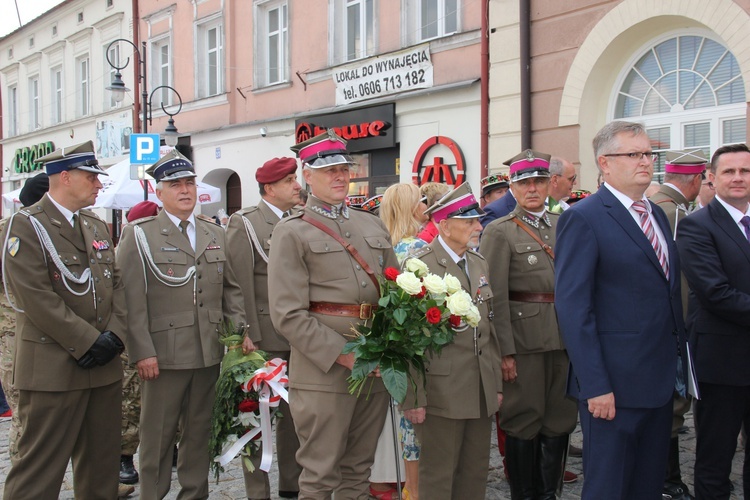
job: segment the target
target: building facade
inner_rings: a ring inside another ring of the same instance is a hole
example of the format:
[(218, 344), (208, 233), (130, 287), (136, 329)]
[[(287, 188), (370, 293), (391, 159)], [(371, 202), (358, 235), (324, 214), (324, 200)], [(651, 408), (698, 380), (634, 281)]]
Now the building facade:
[[(721, 145), (747, 141), (747, 99), (750, 89), (750, 42), (746, 35), (750, 27), (750, 2), (743, 0), (687, 0), (673, 1), (621, 0), (617, 1), (491, 0), (490, 5), (490, 171), (501, 170), (501, 162), (526, 146), (561, 156), (579, 165), (581, 187), (595, 190), (597, 171), (590, 143), (598, 129), (611, 120), (623, 119), (645, 123), (654, 151), (661, 152), (668, 149), (701, 148), (709, 155)], [(521, 71), (525, 64), (522, 53), (524, 40), (521, 33), (529, 33), (529, 89), (525, 96), (521, 84)], [(521, 110), (527, 98), (530, 102), (529, 123), (521, 123)], [(663, 178), (664, 153), (656, 164), (655, 181)], [(523, 126), (530, 128), (530, 144), (522, 144)], [(524, 6), (529, 10), (529, 22), (525, 25)]]

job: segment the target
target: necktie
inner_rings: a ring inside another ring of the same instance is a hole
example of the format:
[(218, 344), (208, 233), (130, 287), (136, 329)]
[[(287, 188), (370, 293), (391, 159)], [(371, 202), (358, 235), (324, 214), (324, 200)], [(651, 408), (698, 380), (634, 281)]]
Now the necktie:
[(283, 211), (282, 218), (286, 218), (286, 217), (290, 216), (290, 211), (285, 211), (284, 213)]
[(74, 213), (71, 218), (72, 222), (72, 227), (75, 229), (79, 228), (78, 227), (78, 223), (77, 225), (78, 219), (78, 218), (77, 214)]
[(461, 258), (457, 263), (468, 279), (469, 277), (469, 275), (468, 270), (466, 264), (467, 264), (466, 259)]
[(188, 233), (188, 229), (189, 221), (185, 220), (181, 220), (179, 224), (181, 231), (183, 235), (186, 239), (191, 248), (192, 248), (192, 243), (190, 240)]
[(741, 217), (740, 222), (744, 228), (746, 238), (750, 241), (750, 216), (745, 216)]
[(669, 278), (669, 266), (666, 254), (660, 243), (656, 232), (651, 222), (649, 215), (648, 210), (644, 201), (640, 200), (633, 203), (632, 207), (636, 212), (639, 215), (641, 228), (654, 249), (658, 260), (667, 278)]

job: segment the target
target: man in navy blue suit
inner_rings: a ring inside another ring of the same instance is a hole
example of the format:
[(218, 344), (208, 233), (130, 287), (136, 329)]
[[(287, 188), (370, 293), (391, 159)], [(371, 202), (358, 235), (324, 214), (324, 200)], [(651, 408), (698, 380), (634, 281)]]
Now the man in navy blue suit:
[[(695, 407), (696, 433), (695, 490), (696, 498), (728, 499), (730, 495), (729, 476), (741, 425), (750, 430), (750, 292), (750, 151), (745, 144), (723, 146), (716, 150), (711, 161), (709, 180), (714, 186), (716, 195), (707, 207), (684, 219), (678, 227), (677, 243), (690, 289), (688, 323), (701, 396)], [(750, 498), (750, 463), (746, 448), (744, 479), (744, 498)]]
[(504, 195), (488, 204), (484, 207), (485, 215), (480, 220), (480, 222), (484, 228), (491, 222), (497, 219), (505, 216), (511, 213), (515, 209), (517, 202), (510, 189), (504, 194)]
[(568, 383), (568, 394), (578, 399), (580, 419), (584, 436), (584, 476), (583, 499), (660, 499), (670, 438), (673, 390), (684, 392), (684, 370), (678, 378), (678, 353), (686, 351), (680, 291), (680, 270), (676, 247), (670, 236), (669, 223), (663, 211), (643, 196), (653, 176), (653, 153), (648, 135), (641, 124), (616, 121), (599, 130), (593, 142), (595, 156), (604, 181), (602, 189), (562, 213), (557, 227), (555, 301), (560, 326), (572, 365)]

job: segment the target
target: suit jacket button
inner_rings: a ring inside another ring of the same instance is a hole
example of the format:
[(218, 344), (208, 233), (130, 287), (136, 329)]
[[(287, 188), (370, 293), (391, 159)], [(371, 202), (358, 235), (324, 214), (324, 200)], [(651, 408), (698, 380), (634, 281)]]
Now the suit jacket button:
[(259, 308), (259, 312), (264, 312), (264, 308), (260, 307), (262, 308)]
[(361, 270), (361, 266), (358, 264), (354, 267), (358, 270)]
[(168, 258), (168, 262), (172, 262), (172, 258)]
[(199, 305), (199, 307), (203, 307), (203, 303), (201, 302)]
[(173, 321), (172, 323), (171, 321), (169, 324), (170, 327), (173, 327), (174, 325)]
[(202, 289), (200, 287), (198, 290), (198, 293), (202, 293)]
[(362, 281), (361, 284), (362, 287), (366, 287), (367, 285), (368, 284), (364, 281)]
[(98, 322), (102, 322), (103, 320), (103, 318), (102, 317), (98, 317)]
[(200, 279), (202, 278), (202, 275), (200, 274), (198, 274), (197, 278)]
[(347, 238), (350, 237), (350, 232), (347, 231), (346, 233), (345, 231), (345, 235)]
[(69, 349), (70, 352), (75, 352), (75, 348), (71, 347)]
[(482, 351), (480, 348), (478, 351), (478, 355), (482, 355)]
[(200, 265), (201, 263), (202, 262), (198, 259), (196, 259), (196, 265)]
[(93, 264), (95, 263), (95, 260), (93, 258), (89, 261)]
[(522, 316), (522, 312), (519, 311), (518, 314), (518, 316)]
[(43, 336), (39, 339), (43, 342), (46, 342), (46, 337)]

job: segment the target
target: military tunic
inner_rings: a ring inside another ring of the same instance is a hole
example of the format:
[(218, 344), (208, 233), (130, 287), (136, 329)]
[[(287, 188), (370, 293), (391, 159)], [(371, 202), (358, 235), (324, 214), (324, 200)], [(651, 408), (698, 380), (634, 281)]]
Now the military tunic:
[[(368, 479), (377, 441), (385, 419), (388, 396), (380, 379), (374, 379), (369, 397), (349, 395), (347, 379), (351, 371), (336, 362), (355, 324), (362, 322), (359, 318), (312, 313), (308, 310), (311, 302), (335, 304), (377, 304), (379, 291), (361, 265), (332, 237), (302, 219), (299, 214), (285, 219), (275, 226), (271, 240), (271, 252), (268, 269), (271, 318), (276, 330), (289, 341), (291, 348), (290, 401), (300, 443), (297, 459), (303, 469), (299, 482), (301, 498), (327, 499), (335, 489), (337, 498), (362, 498), (367, 496)], [(311, 195), (303, 213), (321, 222), (354, 246), (376, 274), (382, 274), (384, 267), (399, 267), (387, 230), (379, 219), (365, 213), (329, 205)]]
[(464, 290), (470, 294), (481, 315), (481, 320), (476, 332), (471, 328), (456, 332), (453, 343), (444, 347), (440, 356), (432, 359), (428, 365), (426, 390), (419, 381), (416, 396), (410, 391), (402, 405), (403, 409), (426, 407), (425, 423), (413, 425), (421, 445), (419, 468), (419, 482), (420, 496), (426, 498), (484, 499), (489, 465), (491, 420), (498, 407), (497, 394), (503, 391), (499, 346), (494, 327), (490, 321), (493, 295), (486, 261), (481, 255), (470, 250), (465, 253), (470, 279), (453, 260), (437, 237), (430, 245), (417, 251), (413, 256), (423, 261), (432, 273), (441, 276), (449, 273), (459, 279)]
[[(219, 226), (196, 218), (196, 250), (162, 209), (158, 216), (141, 219), (125, 226), (118, 250), (118, 257), (123, 268), (128, 270), (123, 279), (126, 285), (130, 337), (127, 345), (131, 363), (156, 356), (160, 372), (158, 379), (142, 382), (140, 471), (141, 497), (145, 499), (163, 498), (170, 489), (172, 465), (172, 451), (179, 420), (182, 433), (178, 466), (181, 495), (191, 498), (206, 498), (208, 494), (208, 444), (215, 387), (224, 350), (218, 339), (218, 329), (225, 316), (238, 325), (244, 322), (241, 293), (233, 271), (226, 259), (225, 233)], [(148, 245), (138, 247), (138, 234), (142, 234)], [(193, 267), (195, 271), (190, 279), (185, 278)]]
[[(227, 249), (227, 258), (235, 272), (243, 294), (247, 325), (247, 333), (258, 348), (266, 351), (271, 358), (279, 358), (289, 361), (289, 342), (282, 336), (277, 333), (271, 321), (268, 293), (268, 261), (272, 231), (280, 219), (263, 200), (259, 205), (240, 210), (231, 216), (226, 229)], [(278, 458), (279, 480), (278, 489), (282, 491), (297, 491), (299, 475), (301, 470), (294, 457), (300, 445), (294, 427), (294, 421), (287, 403), (282, 400), (278, 406), (283, 417), (276, 422), (276, 450)], [(271, 497), (268, 475), (259, 469), (261, 457), (260, 452), (252, 457), (256, 472), (251, 473), (243, 466), (246, 492), (249, 498), (267, 498)]]
[(494, 296), (494, 324), (499, 337), (502, 356), (514, 355), (517, 369), (517, 381), (505, 384), (504, 400), (500, 415), (500, 426), (511, 436), (528, 441), (540, 434), (551, 437), (569, 434), (576, 427), (576, 404), (564, 396), (569, 362), (557, 322), (557, 316), (553, 302), (536, 302), (520, 297), (512, 298), (511, 294), (547, 293), (552, 297), (554, 290), (554, 261), (536, 240), (517, 224), (516, 219), (534, 232), (540, 241), (554, 248), (555, 229), (559, 215), (548, 213), (540, 219), (526, 212), (518, 205), (512, 213), (489, 224), (484, 230), (480, 250), (489, 264)]
[[(11, 457), (18, 454), (17, 441), (21, 431), (20, 420), (18, 414), (18, 390), (12, 386), (12, 370), (15, 351), (15, 340), (16, 314), (6, 296), (6, 292), (10, 294), (3, 282), (0, 292), (0, 380), (8, 405), (13, 413), (11, 424), (8, 434), (8, 450)], [(5, 230), (9, 219), (0, 219), (0, 242), (5, 242)], [(0, 262), (4, 256), (0, 252)], [(0, 271), (0, 279), (3, 275)]]
[[(86, 353), (103, 331), (111, 330), (125, 342), (126, 332), (123, 287), (107, 225), (92, 212), (80, 209), (77, 225), (74, 229), (46, 194), (38, 203), (19, 212), (8, 225), (8, 248), (4, 250), (5, 278), (22, 312), (17, 312), (16, 350), (13, 366), (13, 386), (19, 390), (19, 415), (24, 432), (18, 441), (18, 452), (6, 481), (4, 495), (5, 499), (34, 498), (57, 498), (68, 460), (73, 456), (75, 497), (112, 499), (116, 496), (117, 485), (120, 427), (120, 402), (122, 369), (118, 357), (106, 365), (84, 370), (75, 362)], [(49, 237), (47, 249), (43, 247), (37, 231)], [(73, 281), (84, 276), (90, 270), (90, 279), (79, 285)], [(43, 229), (34, 229), (33, 220)]]
[[(688, 215), (689, 202), (681, 192), (668, 185), (664, 184), (657, 193), (652, 196), (650, 200), (658, 205), (666, 214), (670, 225), (671, 233), (671, 238), (675, 239), (678, 229), (680, 221)], [(673, 410), (672, 435), (673, 438), (677, 437), (679, 428), (683, 427), (685, 419), (684, 416), (691, 407), (691, 398), (684, 398), (675, 391)], [(681, 287), (683, 311), (683, 316), (687, 318), (688, 305), (689, 285), (683, 272), (681, 275)]]

